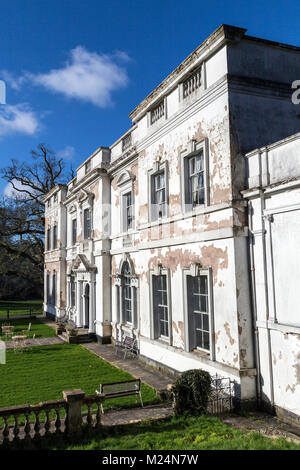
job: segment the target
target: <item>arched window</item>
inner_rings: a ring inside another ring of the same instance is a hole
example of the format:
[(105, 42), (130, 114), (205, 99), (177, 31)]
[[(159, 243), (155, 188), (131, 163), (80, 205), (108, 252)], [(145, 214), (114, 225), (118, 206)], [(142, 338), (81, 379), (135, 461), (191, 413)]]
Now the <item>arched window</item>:
[(125, 261), (122, 267), (122, 300), (123, 320), (127, 323), (132, 323), (132, 293), (130, 275), (131, 275), (130, 266), (128, 262), (129, 261)]

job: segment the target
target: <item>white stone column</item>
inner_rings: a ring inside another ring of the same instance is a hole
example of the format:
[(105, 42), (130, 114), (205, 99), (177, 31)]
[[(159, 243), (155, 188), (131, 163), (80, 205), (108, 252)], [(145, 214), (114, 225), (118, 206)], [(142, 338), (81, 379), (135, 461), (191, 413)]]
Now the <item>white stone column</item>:
[(70, 281), (68, 278), (67, 283), (67, 290), (66, 305), (67, 308), (70, 307), (71, 302), (70, 301), (70, 293), (71, 295), (70, 286)]
[(77, 280), (76, 286), (77, 286), (76, 296), (77, 298), (77, 303), (76, 307), (77, 315), (77, 326), (82, 327), (82, 285), (83, 281), (81, 280)]
[(94, 276), (93, 275), (90, 284), (90, 288), (89, 307), (89, 328), (88, 332), (91, 333), (95, 333), (95, 329), (96, 309), (95, 294), (96, 286), (96, 282), (94, 278)]

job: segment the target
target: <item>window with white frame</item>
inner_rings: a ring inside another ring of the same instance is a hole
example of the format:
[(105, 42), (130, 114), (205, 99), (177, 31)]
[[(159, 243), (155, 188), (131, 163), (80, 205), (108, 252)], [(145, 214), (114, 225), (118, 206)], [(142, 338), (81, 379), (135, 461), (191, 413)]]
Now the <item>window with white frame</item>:
[(151, 220), (154, 221), (158, 219), (166, 216), (166, 178), (165, 171), (163, 170), (151, 176)]
[(189, 149), (182, 154), (182, 163), (181, 167), (182, 173), (182, 206), (184, 212), (191, 211), (198, 207), (207, 206), (209, 202), (208, 173), (208, 158), (207, 143), (206, 140), (197, 144), (193, 142), (189, 145)]
[(92, 218), (91, 209), (89, 208), (85, 208), (83, 214), (84, 233), (84, 238), (85, 240), (90, 238), (91, 236), (92, 225), (91, 216)]
[(153, 312), (154, 338), (169, 339), (169, 316), (168, 293), (168, 285), (167, 274), (153, 275), (152, 276), (152, 280)]
[(133, 228), (134, 217), (133, 214), (133, 202), (132, 191), (129, 192), (124, 194), (123, 197), (123, 231), (126, 232), (131, 229)]
[(51, 229), (49, 226), (47, 229), (47, 250), (48, 252), (51, 248)]
[(188, 179), (190, 199), (193, 207), (204, 204), (205, 200), (204, 185), (204, 157), (203, 148), (198, 154), (193, 156), (188, 159)]
[(186, 307), (186, 318), (185, 320), (187, 325), (185, 343), (185, 349), (188, 351), (198, 350), (210, 353), (212, 358), (213, 326), (212, 304), (211, 287), (211, 274), (209, 269), (204, 269), (200, 268), (196, 273), (188, 272), (186, 274), (186, 293), (185, 297)]
[(128, 257), (125, 257), (121, 264), (120, 272), (115, 277), (115, 286), (117, 309), (116, 307), (117, 312), (116, 319), (118, 323), (133, 328), (138, 328), (138, 303), (137, 299), (138, 281), (138, 277), (134, 273), (132, 264)]
[(75, 218), (76, 219), (72, 219), (72, 245), (75, 245), (77, 241), (77, 219)]
[(52, 303), (55, 307), (56, 303), (56, 273), (54, 270), (52, 277)]
[(54, 225), (53, 228), (53, 249), (56, 249), (57, 247), (57, 225)]
[(50, 276), (48, 272), (47, 271), (46, 280), (46, 296), (47, 304), (50, 304)]
[(123, 317), (123, 321), (126, 323), (132, 323), (133, 300), (132, 297), (131, 278), (130, 274), (131, 274), (129, 263), (127, 261), (123, 264), (122, 271), (122, 303)]

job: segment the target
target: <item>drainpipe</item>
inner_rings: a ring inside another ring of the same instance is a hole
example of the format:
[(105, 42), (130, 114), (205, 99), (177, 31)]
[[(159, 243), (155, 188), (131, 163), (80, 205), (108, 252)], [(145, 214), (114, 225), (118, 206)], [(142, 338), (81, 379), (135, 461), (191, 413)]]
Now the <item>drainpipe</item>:
[[(264, 260), (264, 264), (265, 286), (265, 291), (267, 307), (266, 318), (267, 340), (268, 344), (269, 366), (270, 390), (270, 394), (272, 411), (274, 412), (274, 407), (275, 403), (274, 398), (274, 382), (273, 369), (272, 356), (271, 337), (270, 328), (268, 323), (269, 319), (269, 310), (270, 312), (269, 301), (268, 279), (267, 270), (266, 248), (265, 229), (265, 218), (263, 215), (263, 229), (264, 233), (263, 237), (264, 245), (264, 255), (263, 253)], [(263, 198), (263, 211), (265, 208), (265, 203)], [(269, 234), (270, 232), (270, 219), (269, 221)]]
[(252, 308), (252, 317), (253, 327), (252, 332), (255, 351), (255, 364), (257, 372), (256, 388), (257, 390), (257, 397), (258, 407), (261, 403), (261, 367), (259, 349), (259, 338), (257, 324), (257, 306), (256, 299), (255, 276), (254, 253), (254, 237), (252, 232), (253, 228), (252, 219), (252, 210), (253, 212), (252, 203), (248, 200), (248, 215), (249, 237), (249, 248), (250, 268), (251, 286)]

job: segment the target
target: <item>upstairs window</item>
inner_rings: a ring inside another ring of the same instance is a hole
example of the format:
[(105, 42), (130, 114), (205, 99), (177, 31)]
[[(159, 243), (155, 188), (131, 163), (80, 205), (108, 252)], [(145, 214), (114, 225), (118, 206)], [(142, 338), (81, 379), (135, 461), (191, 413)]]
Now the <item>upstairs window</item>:
[(91, 236), (91, 210), (88, 208), (84, 210), (84, 239), (89, 239)]
[(202, 206), (209, 206), (209, 193), (208, 160), (208, 144), (206, 139), (200, 143), (190, 142), (188, 150), (182, 153), (181, 166), (182, 177), (181, 181), (182, 207), (183, 212), (187, 212)]
[(205, 182), (204, 175), (204, 155), (202, 149), (199, 154), (191, 157), (188, 160), (188, 175), (189, 195), (190, 203), (194, 207), (205, 203), (205, 190), (204, 186)]
[(166, 191), (165, 176), (165, 172), (163, 171), (152, 176), (152, 215), (152, 220), (156, 220), (165, 216), (166, 214)]
[(72, 219), (72, 245), (75, 245), (77, 241), (77, 219)]
[(133, 228), (133, 209), (132, 192), (129, 192), (123, 195), (123, 228), (124, 232), (126, 232), (131, 229)]
[(53, 249), (56, 249), (57, 247), (57, 225), (54, 225), (53, 230)]
[(47, 250), (48, 252), (51, 248), (51, 231), (50, 227), (48, 228), (47, 229)]

